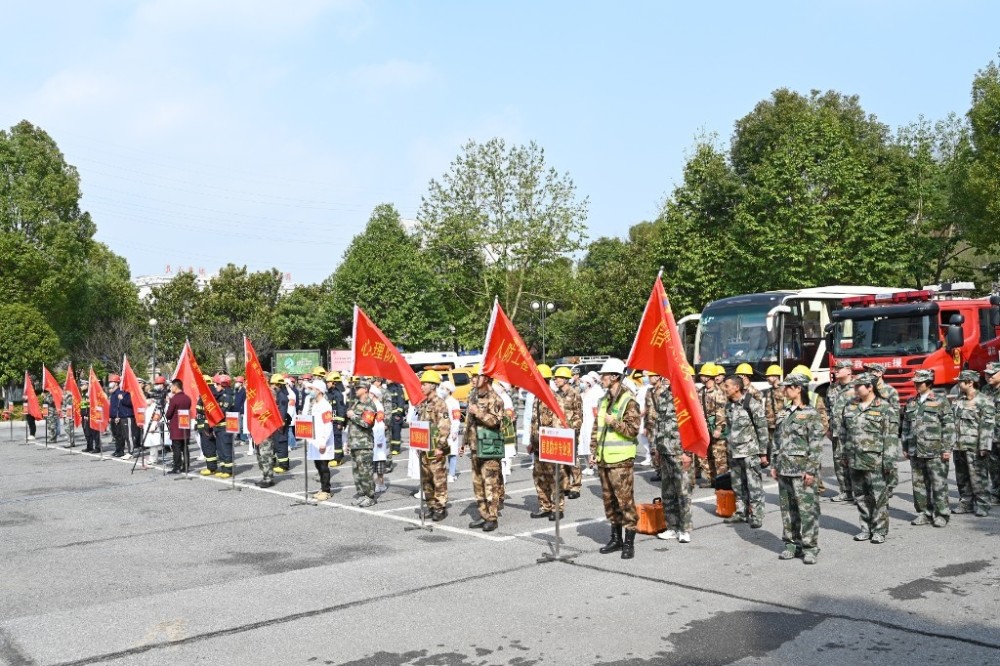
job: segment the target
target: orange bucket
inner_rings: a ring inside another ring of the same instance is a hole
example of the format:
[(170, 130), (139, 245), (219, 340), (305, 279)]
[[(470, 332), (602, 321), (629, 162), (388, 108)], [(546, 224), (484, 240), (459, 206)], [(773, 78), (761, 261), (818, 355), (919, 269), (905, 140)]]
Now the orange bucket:
[(655, 535), (665, 530), (666, 526), (663, 504), (661, 498), (654, 498), (653, 503), (641, 504), (637, 504), (637, 509), (638, 519), (636, 531), (643, 534)]
[(716, 515), (725, 518), (733, 516), (736, 511), (736, 499), (735, 492), (731, 490), (716, 490)]

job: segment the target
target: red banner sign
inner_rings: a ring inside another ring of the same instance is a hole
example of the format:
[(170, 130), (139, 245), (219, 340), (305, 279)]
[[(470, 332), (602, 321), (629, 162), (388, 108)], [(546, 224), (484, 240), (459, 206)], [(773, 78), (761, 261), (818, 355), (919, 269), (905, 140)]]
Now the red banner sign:
[(425, 421), (415, 421), (410, 423), (409, 434), (409, 445), (411, 449), (426, 451), (430, 451), (430, 433), (429, 422)]
[(178, 418), (178, 428), (186, 430), (190, 430), (191, 424), (190, 410), (177, 410)]
[(239, 434), (239, 413), (235, 412), (226, 412), (225, 417), (226, 432), (229, 434)]
[(545, 462), (571, 465), (575, 464), (575, 433), (573, 429), (567, 428), (558, 428), (540, 427), (539, 432), (539, 460)]
[(294, 433), (296, 439), (314, 439), (314, 428), (313, 421), (311, 416), (297, 416), (295, 420)]
[(139, 428), (143, 428), (145, 425), (145, 415), (146, 417), (145, 411), (141, 410), (134, 411), (134, 416), (136, 424)]

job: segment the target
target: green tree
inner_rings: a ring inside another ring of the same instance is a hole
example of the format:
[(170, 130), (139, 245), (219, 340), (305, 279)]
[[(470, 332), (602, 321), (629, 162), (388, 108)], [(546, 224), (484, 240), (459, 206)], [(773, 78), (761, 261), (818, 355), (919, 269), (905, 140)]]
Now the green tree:
[(997, 247), (997, 222), (1000, 218), (1000, 69), (996, 63), (991, 61), (986, 67), (978, 72), (974, 79), (972, 87), (972, 102), (969, 113), (971, 153), (968, 173), (964, 191), (969, 197), (970, 218), (967, 224), (968, 238), (973, 245), (982, 250)]
[(218, 359), (208, 359), (211, 348), (207, 340), (211, 323), (204, 293), (199, 284), (197, 275), (190, 272), (180, 272), (166, 284), (153, 287), (150, 295), (144, 304), (145, 319), (155, 318), (157, 322), (157, 340), (158, 356), (165, 361), (175, 359), (179, 356), (185, 340), (190, 340), (194, 351), (201, 364), (208, 368), (219, 363)]
[(275, 310), (273, 326), (274, 332), (274, 344), (276, 349), (289, 349), (338, 348), (344, 345), (343, 340), (335, 340), (324, 325), (323, 306), (331, 296), (325, 285), (298, 285), (288, 294), (280, 299)]
[(38, 377), (42, 364), (52, 367), (62, 358), (63, 352), (56, 334), (38, 310), (30, 306), (16, 303), (0, 305), (0, 385), (16, 385), (23, 381), (25, 371), (29, 371)]
[(245, 268), (229, 264), (210, 280), (204, 294), (204, 311), (202, 315), (206, 336), (203, 342), (208, 343), (212, 359), (220, 363), (223, 368), (230, 369), (233, 362), (242, 364), (244, 335), (250, 338), (259, 356), (267, 356), (273, 349), (273, 316), (279, 300), (282, 280), (282, 274), (276, 269), (251, 273)]
[(898, 187), (899, 155), (890, 145), (888, 128), (862, 109), (856, 96), (814, 91), (808, 97), (782, 88), (737, 122), (730, 153), (732, 168), (742, 184), (742, 195), (735, 211), (733, 256), (727, 260), (727, 292), (750, 291), (844, 283), (863, 284), (900, 284), (912, 262), (909, 230)]
[(525, 304), (526, 296), (547, 264), (570, 255), (583, 247), (588, 199), (577, 200), (575, 185), (569, 175), (546, 166), (544, 150), (533, 142), (525, 146), (508, 147), (502, 139), (494, 138), (483, 144), (468, 142), (440, 181), (432, 180), (418, 214), (419, 230), (434, 271), (449, 300), (448, 308), (464, 340), (481, 339), (483, 331), (482, 321), (496, 296), (512, 320), (516, 322)]
[(449, 320), (436, 276), (429, 267), (426, 253), (422, 251), (418, 239), (406, 233), (397, 210), (391, 204), (381, 204), (375, 208), (364, 231), (353, 239), (346, 251), (342, 262), (327, 281), (325, 287), (330, 295), (323, 308), (323, 324), (329, 332), (331, 344), (336, 345), (351, 333), (354, 303), (359, 305), (395, 344), (411, 351), (445, 345), (450, 337)]

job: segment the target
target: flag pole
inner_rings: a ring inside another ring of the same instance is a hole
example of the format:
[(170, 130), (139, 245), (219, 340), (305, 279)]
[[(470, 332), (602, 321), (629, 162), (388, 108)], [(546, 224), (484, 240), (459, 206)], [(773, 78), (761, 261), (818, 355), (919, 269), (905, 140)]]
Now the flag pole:
[[(424, 467), (421, 463), (419, 467), (420, 473), (419, 485), (420, 508), (419, 507), (420, 525), (409, 524), (403, 527), (404, 531), (422, 530), (433, 531), (433, 528), (425, 523), (425, 498), (423, 490), (424, 486)], [(422, 453), (426, 456), (428, 452), (418, 452), (418, 463), (419, 461), (419, 455)]]

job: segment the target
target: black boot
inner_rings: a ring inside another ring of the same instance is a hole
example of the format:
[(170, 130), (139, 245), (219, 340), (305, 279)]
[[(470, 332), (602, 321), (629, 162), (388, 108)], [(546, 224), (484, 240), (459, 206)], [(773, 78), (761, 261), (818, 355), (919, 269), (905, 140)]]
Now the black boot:
[(632, 559), (634, 556), (634, 543), (636, 532), (632, 530), (625, 530), (624, 537), (624, 542), (621, 547), (621, 559)]
[(611, 525), (611, 538), (609, 542), (598, 551), (602, 554), (607, 554), (621, 550), (623, 546), (622, 535), (622, 525)]

